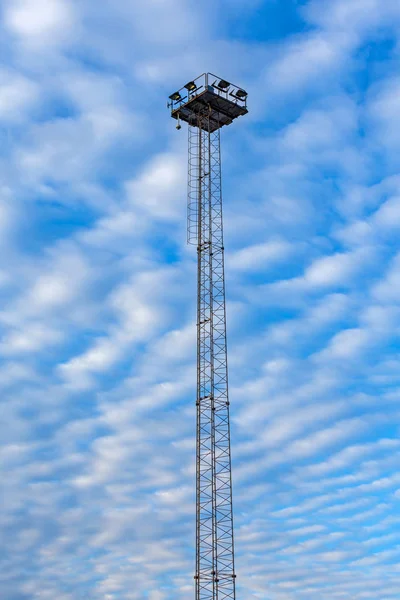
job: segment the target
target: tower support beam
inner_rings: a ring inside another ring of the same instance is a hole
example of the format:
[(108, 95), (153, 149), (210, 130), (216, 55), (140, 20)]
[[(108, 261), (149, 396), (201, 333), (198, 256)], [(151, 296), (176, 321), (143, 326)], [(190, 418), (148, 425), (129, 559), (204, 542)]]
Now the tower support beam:
[(236, 600), (236, 580), (234, 554), (230, 429), (228, 386), (223, 226), (221, 168), (220, 129), (240, 116), (247, 114), (247, 94), (244, 90), (208, 73), (201, 76), (170, 96), (171, 116), (178, 121), (177, 129), (181, 128), (181, 120), (189, 124), (188, 153), (188, 242), (197, 246), (197, 392), (196, 403), (197, 415), (196, 438), (196, 539), (195, 600)]
[[(194, 116), (189, 126), (189, 178), (188, 239), (197, 242), (198, 266), (197, 342), (197, 465), (196, 574), (196, 600), (235, 600), (234, 548), (233, 531), (231, 466), (228, 387), (225, 293), (220, 142), (220, 129), (210, 132), (208, 112)], [(197, 196), (195, 203), (191, 190), (196, 190)]]

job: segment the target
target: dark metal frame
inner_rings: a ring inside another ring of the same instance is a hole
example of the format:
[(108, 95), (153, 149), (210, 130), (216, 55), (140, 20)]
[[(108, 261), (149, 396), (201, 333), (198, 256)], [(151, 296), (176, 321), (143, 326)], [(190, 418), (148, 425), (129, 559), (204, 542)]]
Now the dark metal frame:
[[(197, 397), (196, 472), (196, 549), (195, 600), (236, 600), (236, 580), (234, 554), (230, 428), (228, 385), (223, 226), (221, 174), (220, 129), (226, 122), (216, 121), (215, 102), (194, 102), (190, 98), (185, 103), (181, 102), (179, 110), (186, 104), (189, 128), (188, 143), (188, 242), (197, 245), (198, 263), (197, 342)], [(236, 102), (223, 99), (232, 105), (232, 110), (238, 116), (247, 112), (246, 99)], [(197, 85), (193, 95), (204, 94)], [(172, 117), (177, 109), (172, 106)]]
[[(225, 82), (229, 86), (225, 88), (220, 87), (218, 83), (219, 78), (209, 73), (205, 73), (190, 83), (194, 84), (194, 89), (190, 90), (185, 86), (170, 96), (170, 101), (168, 106), (171, 110), (171, 116), (179, 121), (185, 121), (190, 124), (193, 114), (200, 114), (204, 109), (208, 109), (208, 119), (206, 124), (207, 130), (210, 134), (223, 126), (231, 124), (233, 120), (240, 116), (247, 114), (247, 93), (236, 85)], [(199, 126), (203, 127), (202, 122)], [(245, 95), (238, 95), (240, 93)]]

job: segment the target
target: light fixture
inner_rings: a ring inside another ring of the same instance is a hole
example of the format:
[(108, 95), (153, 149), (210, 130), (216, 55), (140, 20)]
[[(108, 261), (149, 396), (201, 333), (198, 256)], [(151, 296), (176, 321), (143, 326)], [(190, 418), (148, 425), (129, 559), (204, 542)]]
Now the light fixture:
[(221, 79), (219, 82), (217, 87), (223, 90), (227, 90), (228, 87), (229, 89), (230, 83), (228, 81)]
[(241, 89), (238, 89), (234, 95), (239, 99), (244, 100), (248, 95), (248, 94), (245, 90)]
[(184, 86), (187, 90), (191, 92), (197, 90), (197, 86), (194, 81), (190, 81)]
[(181, 100), (182, 98), (179, 92), (176, 92), (169, 96), (169, 97), (173, 102), (177, 102)]

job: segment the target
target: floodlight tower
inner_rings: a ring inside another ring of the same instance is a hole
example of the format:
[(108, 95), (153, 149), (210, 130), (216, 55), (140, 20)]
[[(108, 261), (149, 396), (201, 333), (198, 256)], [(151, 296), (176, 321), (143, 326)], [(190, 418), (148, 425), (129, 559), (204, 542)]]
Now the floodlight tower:
[(230, 434), (228, 386), (223, 232), (221, 177), (220, 128), (247, 112), (247, 92), (225, 80), (207, 73), (188, 83), (180, 90), (171, 95), (169, 106), (173, 118), (177, 120), (177, 129), (181, 129), (181, 121), (188, 122), (188, 242), (197, 246), (198, 259), (197, 338), (197, 400), (196, 485), (196, 541), (195, 600), (236, 600), (235, 579)]

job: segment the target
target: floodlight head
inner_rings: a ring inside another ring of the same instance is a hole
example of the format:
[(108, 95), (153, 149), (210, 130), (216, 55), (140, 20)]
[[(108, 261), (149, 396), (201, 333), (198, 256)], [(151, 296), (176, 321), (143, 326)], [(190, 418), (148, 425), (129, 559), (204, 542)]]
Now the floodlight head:
[(221, 79), (219, 82), (217, 87), (223, 90), (227, 90), (230, 86), (230, 83), (228, 81)]
[(195, 82), (194, 81), (190, 81), (183, 87), (189, 91), (195, 91), (197, 88), (197, 86)]
[(172, 101), (177, 102), (181, 100), (182, 98), (179, 92), (172, 93), (169, 97)]
[(238, 99), (245, 100), (243, 99), (247, 98), (248, 94), (245, 90), (241, 89), (238, 89), (235, 94), (235, 95)]

